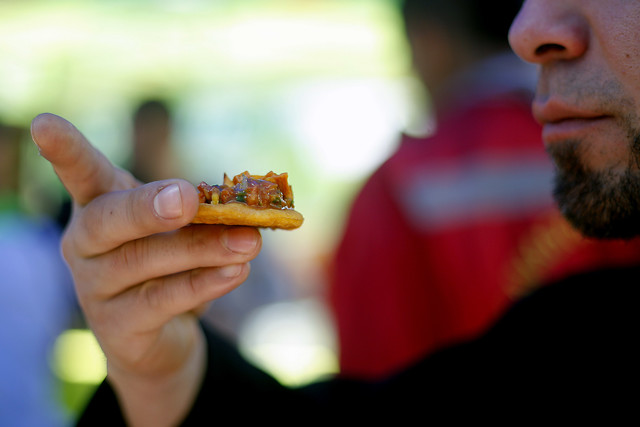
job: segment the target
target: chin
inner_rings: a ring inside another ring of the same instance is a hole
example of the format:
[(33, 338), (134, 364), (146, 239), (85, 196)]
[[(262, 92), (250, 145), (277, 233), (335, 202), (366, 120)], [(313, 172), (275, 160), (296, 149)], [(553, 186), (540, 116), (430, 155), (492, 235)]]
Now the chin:
[(607, 207), (599, 207), (592, 203), (588, 204), (571, 202), (566, 202), (561, 195), (556, 195), (557, 202), (562, 212), (565, 217), (573, 227), (586, 237), (600, 239), (631, 239), (640, 235), (640, 216), (637, 209), (630, 210)]
[(640, 174), (638, 170), (636, 155), (631, 155), (632, 160), (624, 171), (590, 171), (579, 161), (578, 142), (568, 142), (549, 149), (557, 168), (554, 186), (554, 197), (562, 213), (573, 226), (585, 236), (600, 239), (629, 239), (640, 235)]

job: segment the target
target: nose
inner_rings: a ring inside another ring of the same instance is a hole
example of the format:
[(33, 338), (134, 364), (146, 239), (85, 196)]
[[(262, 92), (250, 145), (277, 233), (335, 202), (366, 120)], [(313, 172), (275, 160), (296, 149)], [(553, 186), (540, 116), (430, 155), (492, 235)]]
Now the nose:
[(509, 40), (513, 50), (525, 61), (538, 64), (544, 64), (552, 61), (576, 59), (581, 56), (587, 51), (589, 42), (589, 32), (586, 19), (576, 10), (566, 3), (555, 0), (526, 0), (511, 27), (509, 34)]

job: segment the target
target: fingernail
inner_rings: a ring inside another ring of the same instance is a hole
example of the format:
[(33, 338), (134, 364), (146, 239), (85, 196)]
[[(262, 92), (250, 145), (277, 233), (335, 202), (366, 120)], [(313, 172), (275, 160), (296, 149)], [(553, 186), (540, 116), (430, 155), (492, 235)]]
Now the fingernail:
[(258, 243), (258, 234), (254, 229), (238, 227), (240, 228), (228, 228), (224, 233), (222, 237), (223, 243), (230, 251), (242, 254), (250, 254), (255, 250)]
[(33, 128), (33, 123), (32, 121), (30, 128), (30, 130), (31, 138), (37, 148), (38, 152), (39, 155), (43, 155), (41, 153), (41, 148), (35, 136)]
[(166, 219), (174, 219), (179, 217), (183, 214), (181, 193), (178, 184), (171, 184), (160, 191), (154, 198), (154, 209), (159, 216)]
[(231, 278), (233, 278), (239, 276), (242, 270), (243, 266), (240, 264), (236, 264), (232, 265), (224, 266), (220, 268), (219, 267), (219, 272), (222, 277)]

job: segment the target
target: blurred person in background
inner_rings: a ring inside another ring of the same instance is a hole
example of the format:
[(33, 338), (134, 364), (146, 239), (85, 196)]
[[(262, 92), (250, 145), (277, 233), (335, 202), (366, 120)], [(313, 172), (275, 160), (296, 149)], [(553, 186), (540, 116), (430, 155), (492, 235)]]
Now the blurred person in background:
[(143, 182), (158, 180), (178, 175), (179, 160), (174, 151), (173, 144), (174, 119), (168, 102), (160, 99), (148, 99), (139, 103), (134, 110), (132, 120), (132, 153), (128, 168), (136, 178)]
[(515, 300), (547, 282), (574, 273), (598, 267), (640, 263), (640, 242), (597, 242), (580, 237), (561, 216), (551, 197), (553, 166), (543, 147), (540, 126), (535, 122), (530, 110), (537, 70), (516, 57), (508, 45), (507, 32), (522, 2), (517, 0), (499, 0), (489, 8), (485, 2), (473, 0), (405, 0), (402, 15), (416, 73), (430, 94), (435, 118), (435, 132), (425, 137), (404, 136), (395, 154), (372, 175), (355, 200), (333, 265), (330, 300), (337, 326), (341, 375), (351, 377), (377, 379), (400, 370), (435, 350), (472, 338), (485, 331)]
[(0, 426), (49, 427), (68, 425), (68, 415), (62, 407), (57, 381), (51, 371), (49, 363), (55, 340), (72, 322), (72, 317), (77, 311), (76, 301), (71, 278), (60, 252), (61, 231), (54, 221), (44, 217), (29, 216), (20, 208), (19, 189), (21, 158), (21, 142), (29, 135), (26, 129), (0, 124)]

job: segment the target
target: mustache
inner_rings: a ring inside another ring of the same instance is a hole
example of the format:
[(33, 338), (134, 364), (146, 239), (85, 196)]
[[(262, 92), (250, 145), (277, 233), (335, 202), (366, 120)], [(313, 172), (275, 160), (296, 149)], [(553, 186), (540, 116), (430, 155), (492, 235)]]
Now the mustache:
[(536, 102), (541, 103), (550, 98), (558, 98), (568, 105), (580, 106), (584, 110), (601, 112), (602, 114), (627, 118), (630, 112), (635, 112), (636, 102), (627, 93), (620, 81), (593, 69), (578, 69), (570, 64), (558, 63), (539, 68), (535, 97)]

